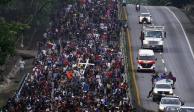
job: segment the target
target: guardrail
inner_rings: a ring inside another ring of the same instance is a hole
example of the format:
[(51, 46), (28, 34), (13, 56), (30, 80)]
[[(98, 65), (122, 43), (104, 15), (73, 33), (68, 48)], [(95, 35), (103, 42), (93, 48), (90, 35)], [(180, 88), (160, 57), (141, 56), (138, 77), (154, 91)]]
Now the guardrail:
[(19, 99), (20, 97), (20, 95), (24, 85), (28, 79), (28, 78), (30, 74), (31, 73), (27, 73), (27, 74), (23, 76), (21, 81), (20, 82), (18, 89), (18, 91), (16, 93), (16, 99)]

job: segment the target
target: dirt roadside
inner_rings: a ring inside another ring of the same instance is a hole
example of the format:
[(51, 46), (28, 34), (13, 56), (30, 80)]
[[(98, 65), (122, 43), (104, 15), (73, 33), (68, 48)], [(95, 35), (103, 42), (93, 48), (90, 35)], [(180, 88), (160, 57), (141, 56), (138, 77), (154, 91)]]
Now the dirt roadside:
[(5, 105), (8, 99), (15, 94), (18, 89), (20, 85), (22, 80), (26, 74), (31, 72), (33, 66), (32, 66), (33, 64), (32, 63), (34, 59), (33, 58), (29, 58), (24, 60), (25, 62), (25, 67), (23, 71), (20, 71), (19, 65), (19, 61), (22, 57), (18, 55), (15, 56), (10, 58), (13, 58), (7, 63), (5, 67), (6, 67), (2, 74), (1, 75), (7, 76), (3, 78), (5, 79), (4, 80), (0, 82), (0, 108)]

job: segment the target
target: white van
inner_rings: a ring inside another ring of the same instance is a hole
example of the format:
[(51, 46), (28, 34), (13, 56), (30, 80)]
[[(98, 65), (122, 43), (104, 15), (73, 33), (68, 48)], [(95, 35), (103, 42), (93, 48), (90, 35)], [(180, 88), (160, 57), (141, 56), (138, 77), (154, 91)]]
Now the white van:
[(155, 59), (154, 51), (150, 49), (139, 49), (137, 60), (137, 71), (141, 71), (146, 70), (151, 71), (149, 70), (154, 71), (155, 71), (156, 57)]

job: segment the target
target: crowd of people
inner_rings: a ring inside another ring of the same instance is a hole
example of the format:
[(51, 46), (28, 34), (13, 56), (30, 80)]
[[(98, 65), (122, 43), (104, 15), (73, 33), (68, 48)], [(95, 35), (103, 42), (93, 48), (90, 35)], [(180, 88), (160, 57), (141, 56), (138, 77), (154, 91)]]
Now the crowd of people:
[(86, 112), (117, 111), (130, 112), (132, 108), (128, 94), (128, 85), (124, 79), (125, 70), (124, 69), (123, 57), (120, 48), (120, 43), (119, 34), (121, 27), (117, 15), (118, 12), (117, 7), (117, 0), (80, 0), (73, 4), (65, 4), (63, 8), (57, 13), (55, 17), (52, 17), (52, 22), (51, 26), (44, 35), (45, 41), (39, 50), (40, 50), (34, 62), (34, 67), (32, 71), (25, 82), (24, 86), (21, 88), (21, 92), (18, 93), (13, 97), (8, 100), (7, 104), (4, 108), (4, 111), (11, 112)]

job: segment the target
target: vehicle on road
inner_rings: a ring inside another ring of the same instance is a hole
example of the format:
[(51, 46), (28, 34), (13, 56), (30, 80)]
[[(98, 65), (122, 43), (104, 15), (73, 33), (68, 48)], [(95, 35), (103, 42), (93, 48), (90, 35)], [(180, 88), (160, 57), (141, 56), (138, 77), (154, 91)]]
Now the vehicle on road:
[(172, 85), (170, 80), (163, 79), (158, 81), (157, 80), (154, 84), (154, 87), (152, 97), (153, 101), (160, 101), (162, 97), (166, 96), (167, 95), (173, 95), (173, 90)]
[(151, 14), (148, 12), (144, 12), (146, 13), (141, 13), (139, 17), (139, 24), (151, 24), (152, 23)]
[(163, 26), (157, 26), (151, 25), (145, 26), (144, 24), (143, 28), (143, 32), (142, 30), (141, 36), (145, 37), (144, 38), (142, 47), (145, 48), (156, 50), (161, 50), (159, 51), (163, 52), (164, 44), (164, 39), (166, 36), (165, 27)]
[(194, 112), (194, 107), (184, 106), (178, 107), (180, 106), (167, 106), (166, 108), (165, 106), (164, 112)]
[(166, 97), (162, 97), (160, 102), (159, 103), (159, 110), (160, 112), (164, 112), (165, 108), (171, 106), (182, 107), (180, 106), (184, 105), (183, 101), (179, 98), (181, 97), (175, 96), (164, 96)]
[(126, 0), (122, 0), (122, 6), (126, 6), (127, 2)]
[(164, 112), (179, 112), (180, 111), (180, 107), (178, 106), (168, 106), (164, 108)]
[(181, 106), (179, 112), (194, 112), (194, 107), (186, 106)]
[(137, 71), (153, 71), (154, 72), (155, 71), (155, 67), (156, 61), (157, 60), (155, 56), (154, 51), (150, 49), (139, 49), (137, 60)]

